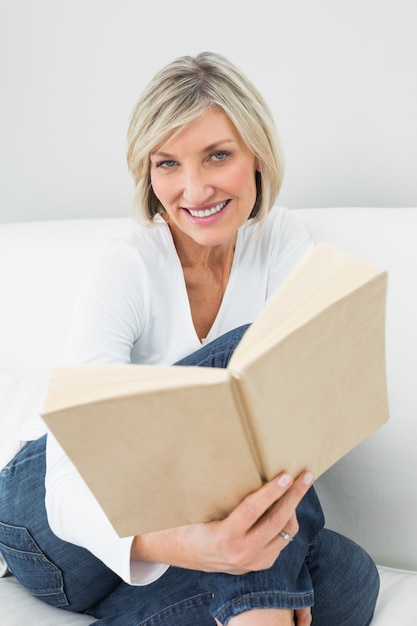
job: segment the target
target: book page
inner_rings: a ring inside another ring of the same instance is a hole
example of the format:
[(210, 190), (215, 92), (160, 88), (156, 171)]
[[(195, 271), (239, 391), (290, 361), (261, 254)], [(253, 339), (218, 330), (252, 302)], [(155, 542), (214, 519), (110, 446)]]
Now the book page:
[(51, 386), (43, 418), (81, 474), (119, 535), (128, 536), (181, 525), (224, 518), (249, 493), (262, 484), (235, 404), (227, 370), (195, 367), (152, 367), (127, 365), (123, 366), (86, 366), (57, 370)]
[(306, 253), (294, 270), (270, 299), (243, 337), (230, 360), (229, 369), (239, 372), (250, 362), (258, 358), (272, 343), (277, 343), (334, 302), (343, 297), (382, 272), (367, 263), (347, 254), (335, 247), (327, 244), (321, 244)]
[(307, 318), (304, 324), (264, 350), (263, 354), (252, 361), (248, 359), (241, 368), (238, 380), (250, 415), (251, 426), (262, 461), (264, 474), (267, 480), (284, 469), (295, 475), (308, 468), (317, 477), (389, 418), (385, 369), (385, 309), (386, 275), (381, 273), (357, 289), (336, 300), (316, 315)]

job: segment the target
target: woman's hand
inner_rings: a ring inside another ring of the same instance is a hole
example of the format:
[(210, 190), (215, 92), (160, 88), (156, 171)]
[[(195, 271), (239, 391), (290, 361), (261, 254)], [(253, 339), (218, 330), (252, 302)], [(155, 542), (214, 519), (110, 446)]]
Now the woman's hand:
[(132, 545), (132, 559), (169, 563), (175, 566), (207, 572), (220, 572), (238, 575), (271, 567), (282, 550), (288, 545), (288, 541), (279, 532), (284, 531), (293, 537), (299, 531), (295, 511), (296, 507), (311, 485), (314, 478), (310, 472), (304, 472), (295, 480), (287, 474), (282, 474), (245, 498), (228, 517), (220, 521), (192, 525), (136, 536)]

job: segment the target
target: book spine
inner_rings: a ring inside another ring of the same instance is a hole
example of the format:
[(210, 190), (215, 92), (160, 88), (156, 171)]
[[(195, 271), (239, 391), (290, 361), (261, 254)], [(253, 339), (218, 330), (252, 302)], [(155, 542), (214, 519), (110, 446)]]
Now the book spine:
[(252, 422), (250, 408), (245, 392), (243, 379), (239, 373), (229, 369), (229, 371), (231, 378), (231, 388), (241, 421), (249, 446), (256, 467), (260, 478), (263, 483), (267, 482), (267, 480), (263, 466), (261, 454), (256, 442), (255, 434), (252, 426)]

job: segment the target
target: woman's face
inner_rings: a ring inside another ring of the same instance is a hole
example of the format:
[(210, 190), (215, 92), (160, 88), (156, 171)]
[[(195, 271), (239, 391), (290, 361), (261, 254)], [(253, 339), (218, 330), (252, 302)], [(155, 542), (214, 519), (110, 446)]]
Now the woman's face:
[(188, 236), (200, 245), (209, 246), (220, 245), (234, 239), (238, 228), (248, 219), (256, 200), (256, 185), (255, 181), (256, 163), (255, 157), (242, 140), (235, 127), (226, 114), (217, 108), (212, 108), (193, 121), (179, 133), (156, 148), (151, 155), (151, 182), (153, 190), (166, 212), (171, 227)]

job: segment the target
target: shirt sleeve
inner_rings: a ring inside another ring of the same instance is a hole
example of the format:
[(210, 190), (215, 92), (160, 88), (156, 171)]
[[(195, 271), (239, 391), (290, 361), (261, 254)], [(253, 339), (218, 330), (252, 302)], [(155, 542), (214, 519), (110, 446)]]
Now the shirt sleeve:
[[(75, 306), (74, 316), (64, 360), (66, 365), (85, 364), (129, 364), (132, 345), (140, 335), (141, 326), (145, 321), (144, 316), (146, 292), (142, 281), (147, 279), (145, 272), (141, 272), (140, 259), (129, 249), (117, 242), (103, 249), (92, 264), (83, 281)], [(66, 454), (51, 433), (48, 433), (47, 445), (46, 506), (49, 524), (56, 535), (64, 540), (87, 549), (130, 585), (146, 585), (160, 577), (170, 567), (165, 564), (131, 560), (130, 554), (133, 537), (119, 538), (97, 501)]]
[(125, 364), (130, 362), (131, 348), (140, 335), (141, 329), (146, 322), (147, 275), (143, 268), (140, 256), (122, 243), (115, 242), (107, 244), (96, 257), (83, 278), (75, 304), (64, 357), (65, 364)]
[(313, 247), (314, 244), (310, 236), (304, 223), (294, 215), (294, 212), (284, 208), (271, 213), (272, 224), (271, 225), (271, 252), (268, 282), (268, 299), (272, 295), (289, 275), (306, 252)]

